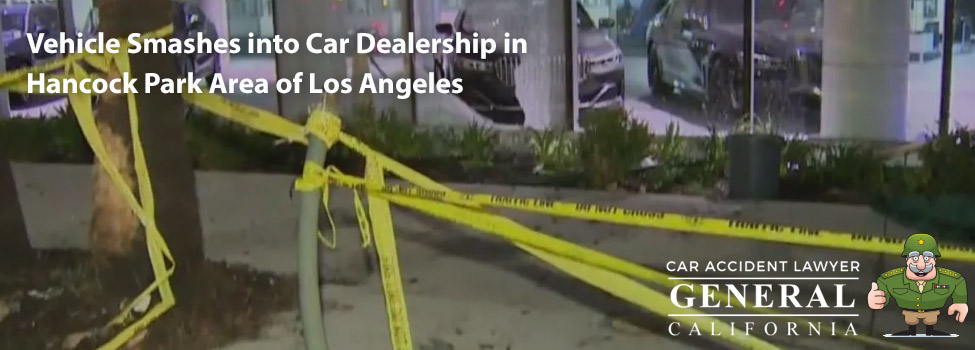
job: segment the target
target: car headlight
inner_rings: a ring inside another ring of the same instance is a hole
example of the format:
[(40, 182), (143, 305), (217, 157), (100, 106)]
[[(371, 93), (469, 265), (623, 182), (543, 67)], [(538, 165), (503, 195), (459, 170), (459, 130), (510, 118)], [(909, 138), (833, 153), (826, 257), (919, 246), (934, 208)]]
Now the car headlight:
[(587, 61), (592, 73), (599, 73), (606, 72), (618, 69), (623, 66), (623, 56), (620, 50), (616, 49), (610, 53), (605, 55), (589, 57), (585, 59)]
[(487, 62), (479, 60), (466, 58), (458, 56), (455, 56), (455, 63), (460, 69), (467, 70), (483, 72), (484, 71), (489, 71), (491, 68), (491, 64)]
[[(769, 56), (765, 54), (757, 53), (758, 52), (752, 54), (752, 56), (755, 61), (760, 62), (769, 62), (774, 60), (774, 58)], [(743, 52), (739, 52), (738, 57), (739, 59), (743, 60), (744, 58), (744, 54)]]
[[(753, 56), (754, 68), (763, 70), (779, 68), (783, 60), (777, 57), (770, 56), (765, 54), (758, 53), (754, 53)], [(743, 61), (743, 53), (739, 53), (739, 59)]]

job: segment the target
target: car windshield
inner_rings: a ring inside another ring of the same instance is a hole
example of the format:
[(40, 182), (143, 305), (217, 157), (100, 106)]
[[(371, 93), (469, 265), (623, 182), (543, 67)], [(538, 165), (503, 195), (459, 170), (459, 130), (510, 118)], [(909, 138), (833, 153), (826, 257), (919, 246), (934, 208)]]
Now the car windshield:
[(530, 9), (525, 9), (523, 5), (513, 1), (489, 1), (490, 5), (485, 2), (478, 2), (472, 4), (463, 11), (460, 29), (465, 32), (471, 33), (475, 32), (484, 33), (491, 33), (507, 31), (514, 32), (532, 22), (531, 18), (525, 13), (530, 12)]
[[(525, 37), (530, 33), (538, 31), (537, 25), (545, 25), (546, 21), (538, 18), (551, 11), (550, 0), (492, 0), (474, 2), (466, 6), (459, 15), (460, 19), (459, 30), (468, 33), (477, 32), (482, 35), (501, 39), (506, 32), (512, 36)], [(579, 19), (577, 24), (581, 28), (595, 28), (596, 24), (582, 6), (576, 5), (579, 12)]]
[(23, 16), (15, 13), (9, 14), (3, 14), (1, 19), (2, 23), (2, 31), (8, 31), (13, 30), (22, 31), (24, 27)]
[(580, 29), (592, 29), (596, 28), (596, 26), (589, 14), (581, 4), (577, 4), (578, 18), (578, 22), (577, 24)]
[(799, 25), (820, 26), (822, 25), (823, 17), (823, 0), (799, 0), (794, 2), (791, 11), (791, 17), (788, 19), (795, 24)]

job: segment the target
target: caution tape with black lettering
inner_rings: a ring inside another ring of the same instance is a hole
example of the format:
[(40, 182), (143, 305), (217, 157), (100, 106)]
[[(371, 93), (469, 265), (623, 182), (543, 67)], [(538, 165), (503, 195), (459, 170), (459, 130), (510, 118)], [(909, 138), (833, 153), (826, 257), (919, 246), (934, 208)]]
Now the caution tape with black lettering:
[[(881, 237), (744, 221), (692, 216), (607, 206), (488, 194), (471, 194), (442, 190), (428, 189), (416, 186), (388, 185), (382, 187), (370, 186), (361, 179), (346, 175), (336, 174), (329, 179), (340, 185), (374, 191), (412, 196), (470, 206), (472, 205), (519, 210), (536, 213), (602, 222), (729, 237), (815, 247), (900, 255), (903, 249), (904, 239)], [(971, 262), (975, 262), (975, 248), (945, 243), (939, 246), (944, 259)]]

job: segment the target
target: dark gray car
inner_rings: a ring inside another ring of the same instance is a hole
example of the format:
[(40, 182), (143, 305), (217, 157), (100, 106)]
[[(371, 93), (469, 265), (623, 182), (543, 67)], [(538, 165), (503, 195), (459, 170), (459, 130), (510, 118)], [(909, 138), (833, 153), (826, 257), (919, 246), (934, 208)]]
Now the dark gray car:
[[(698, 98), (714, 117), (729, 119), (738, 117), (746, 102), (741, 87), (745, 80), (743, 56), (743, 14), (744, 0), (669, 0), (651, 24), (648, 37), (647, 53), (648, 79), (653, 95), (660, 96), (678, 94)], [(767, 105), (788, 108), (819, 109), (820, 98), (822, 38), (822, 0), (756, 0), (755, 43), (756, 95), (761, 94)]]
[[(60, 23), (57, 7), (53, 4), (30, 4), (24, 3), (6, 5), (2, 6), (2, 37), (4, 46), (6, 70), (10, 71), (45, 63), (61, 57), (60, 52), (43, 50), (37, 53), (31, 51), (27, 38), (29, 34), (36, 35), (43, 34), (47, 37), (56, 36), (60, 31)], [(26, 95), (17, 93), (10, 93), (10, 103), (14, 106), (23, 105), (27, 99)]]
[[(483, 59), (477, 54), (458, 54), (436, 57), (435, 62), (435, 72), (439, 78), (462, 78), (464, 83), (464, 90), (459, 97), (472, 108), (495, 122), (503, 124), (523, 124), (525, 117), (515, 92), (515, 71), (523, 60), (519, 55), (495, 53)], [(584, 7), (576, 3), (578, 14), (579, 43), (578, 53), (580, 64), (579, 95), (580, 109), (587, 109), (621, 105), (624, 91), (624, 68), (621, 50), (603, 29), (613, 26), (612, 20), (602, 19), (599, 26), (592, 19)], [(452, 36), (456, 32), (470, 39), (475, 31), (484, 36), (483, 30), (471, 27), (480, 24), (493, 26), (492, 31), (504, 32), (511, 31), (511, 27), (519, 26), (524, 13), (512, 13), (512, 11), (526, 11), (522, 3), (512, 3), (516, 6), (504, 7), (499, 3), (485, 1), (483, 6), (467, 6), (459, 12), (454, 24), (439, 24), (436, 29), (441, 35)], [(552, 84), (564, 84), (565, 61), (564, 54), (559, 54), (551, 58), (552, 76), (558, 79)]]

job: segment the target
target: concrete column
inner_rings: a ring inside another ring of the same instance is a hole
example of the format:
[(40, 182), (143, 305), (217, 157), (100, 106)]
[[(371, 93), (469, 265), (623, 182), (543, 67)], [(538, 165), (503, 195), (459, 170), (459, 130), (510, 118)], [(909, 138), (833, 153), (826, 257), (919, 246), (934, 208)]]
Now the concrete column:
[(69, 35), (76, 33), (78, 24), (76, 23), (75, 16), (75, 10), (73, 9), (74, 5), (72, 0), (58, 0), (59, 14), (62, 21), (61, 26), (61, 31)]
[[(570, 85), (572, 80), (566, 75), (571, 68), (571, 56), (577, 56), (578, 51), (567, 49), (572, 45), (570, 36), (574, 33), (577, 21), (573, 15), (575, 1), (553, 1), (547, 6), (548, 10), (544, 14), (547, 21), (545, 28), (549, 36), (548, 41), (545, 45), (547, 56), (555, 61), (554, 67), (548, 69), (548, 74), (553, 83), (549, 87), (549, 98), (547, 102), (550, 106), (550, 116), (547, 125), (550, 129), (565, 130), (572, 128), (574, 114), (568, 109), (575, 105), (571, 100), (578, 91), (577, 85)], [(533, 43), (529, 42), (529, 51)]]
[[(308, 108), (322, 101), (322, 96), (308, 93), (308, 75), (314, 73), (318, 84), (323, 84), (327, 78), (343, 79), (348, 77), (346, 55), (338, 54), (313, 54), (305, 50), (305, 40), (311, 33), (322, 33), (325, 38), (339, 38), (348, 36), (344, 18), (346, 14), (344, 6), (333, 6), (333, 2), (328, 0), (309, 0), (305, 1), (283, 0), (274, 0), (274, 11), (275, 33), (283, 38), (294, 38), (300, 42), (301, 50), (295, 54), (278, 55), (276, 60), (278, 79), (293, 78), (297, 72), (304, 72), (304, 82), (300, 93), (279, 94), (279, 108), (282, 114), (289, 118), (298, 119), (307, 116)], [(355, 50), (355, 42), (353, 39), (347, 48), (350, 52)]]
[[(413, 32), (419, 37), (428, 38), (436, 38), (435, 26), (439, 21), (439, 11), (434, 11), (439, 5), (440, 0), (430, 0), (422, 1), (413, 1), (413, 10), (415, 15)], [(416, 54), (415, 66), (419, 68), (418, 73), (433, 71), (433, 55), (424, 55)]]
[(824, 47), (822, 94), (822, 136), (833, 138), (855, 138), (877, 140), (904, 140), (906, 123), (910, 26), (910, 0), (825, 0)]

